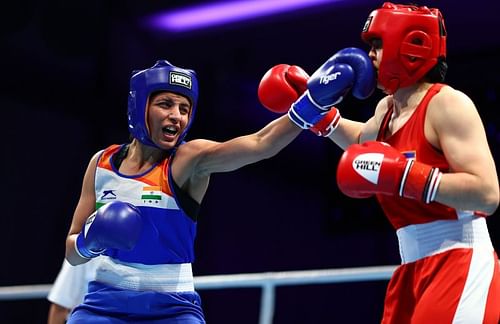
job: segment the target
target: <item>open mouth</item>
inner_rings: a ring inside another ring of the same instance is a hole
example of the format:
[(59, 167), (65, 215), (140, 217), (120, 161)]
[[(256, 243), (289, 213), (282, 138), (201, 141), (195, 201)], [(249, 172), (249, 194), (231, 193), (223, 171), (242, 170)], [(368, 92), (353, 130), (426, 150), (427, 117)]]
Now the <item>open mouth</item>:
[(174, 136), (178, 133), (179, 129), (176, 127), (172, 125), (168, 126), (166, 126), (162, 128), (162, 131), (168, 135)]

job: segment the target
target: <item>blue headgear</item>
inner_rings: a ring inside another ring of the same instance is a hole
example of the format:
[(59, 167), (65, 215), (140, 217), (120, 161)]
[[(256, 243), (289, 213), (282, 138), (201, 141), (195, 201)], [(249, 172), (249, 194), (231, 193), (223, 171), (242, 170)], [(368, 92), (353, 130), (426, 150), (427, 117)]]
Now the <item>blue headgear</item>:
[(153, 92), (160, 91), (169, 91), (185, 96), (190, 100), (192, 107), (188, 123), (178, 140), (176, 146), (180, 144), (186, 135), (194, 117), (198, 96), (198, 82), (196, 77), (196, 73), (192, 70), (179, 68), (174, 66), (165, 60), (159, 60), (153, 67), (139, 71), (134, 71), (130, 81), (130, 90), (128, 98), (128, 127), (132, 136), (144, 144), (159, 148), (151, 139), (147, 123), (147, 106), (149, 97)]

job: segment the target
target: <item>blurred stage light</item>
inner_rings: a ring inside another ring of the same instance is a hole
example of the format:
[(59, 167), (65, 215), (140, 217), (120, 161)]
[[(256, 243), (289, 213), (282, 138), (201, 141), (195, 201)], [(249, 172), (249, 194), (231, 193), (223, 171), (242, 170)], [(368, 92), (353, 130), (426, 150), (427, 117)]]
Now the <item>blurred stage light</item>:
[(266, 16), (282, 13), (289, 11), (298, 10), (323, 4), (339, 2), (344, 0), (240, 0), (238, 1), (228, 1), (189, 7), (173, 10), (152, 16), (148, 20), (148, 24), (155, 29), (177, 32), (188, 31), (239, 22), (256, 18)]

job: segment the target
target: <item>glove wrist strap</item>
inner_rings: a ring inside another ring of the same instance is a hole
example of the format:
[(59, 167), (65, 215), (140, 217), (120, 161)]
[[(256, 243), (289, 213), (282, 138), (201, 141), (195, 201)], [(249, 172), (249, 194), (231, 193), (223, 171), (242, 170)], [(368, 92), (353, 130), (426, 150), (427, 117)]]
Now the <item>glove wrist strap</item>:
[(314, 102), (307, 90), (291, 107), (288, 112), (289, 118), (298, 126), (303, 129), (308, 129), (310, 128), (321, 120), (325, 114), (329, 111), (329, 107), (323, 107)]
[(92, 251), (94, 250), (88, 249), (85, 245), (85, 241), (84, 234), (80, 233), (75, 241), (75, 250), (79, 256), (83, 258), (88, 259), (94, 258), (102, 254), (105, 250), (106, 249), (101, 249), (97, 251)]
[(319, 136), (328, 137), (335, 131), (339, 124), (341, 119), (341, 115), (337, 108), (331, 106), (331, 110), (328, 113), (324, 115), (324, 117), (310, 128), (310, 130)]
[(410, 198), (418, 200), (428, 204), (434, 201), (436, 196), (439, 185), (441, 180), (442, 174), (438, 168), (432, 167), (426, 164), (418, 162), (414, 160), (408, 160), (403, 175), (399, 191), (399, 195), (402, 197)]

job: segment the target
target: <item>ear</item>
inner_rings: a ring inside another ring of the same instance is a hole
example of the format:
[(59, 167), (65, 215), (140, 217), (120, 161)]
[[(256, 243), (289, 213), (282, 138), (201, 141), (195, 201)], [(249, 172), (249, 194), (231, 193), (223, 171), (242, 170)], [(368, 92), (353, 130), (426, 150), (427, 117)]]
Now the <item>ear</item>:
[(432, 40), (430, 36), (426, 33), (422, 31), (413, 31), (408, 33), (403, 40), (400, 51), (401, 61), (404, 67), (409, 71), (414, 71), (422, 66), (430, 57), (432, 50)]

